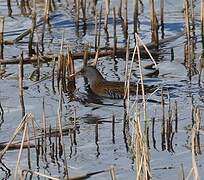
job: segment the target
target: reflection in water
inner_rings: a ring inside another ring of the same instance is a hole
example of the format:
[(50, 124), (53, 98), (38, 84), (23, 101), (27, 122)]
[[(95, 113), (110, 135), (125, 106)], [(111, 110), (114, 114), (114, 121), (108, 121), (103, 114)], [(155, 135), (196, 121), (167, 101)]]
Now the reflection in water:
[(11, 175), (11, 171), (0, 159), (0, 168), (3, 173), (4, 173), (4, 177), (1, 178), (4, 179), (6, 180), (7, 178), (8, 180)]

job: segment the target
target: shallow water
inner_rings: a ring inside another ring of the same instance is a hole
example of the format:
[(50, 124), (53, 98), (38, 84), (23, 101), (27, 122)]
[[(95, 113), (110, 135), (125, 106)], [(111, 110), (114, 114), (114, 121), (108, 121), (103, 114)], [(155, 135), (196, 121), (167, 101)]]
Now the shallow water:
[[(71, 175), (78, 175), (108, 169), (114, 165), (117, 179), (135, 179), (135, 165), (131, 151), (128, 147), (123, 131), (123, 123), (124, 115), (123, 100), (117, 100), (95, 97), (87, 91), (87, 85), (83, 77), (79, 77), (76, 81), (77, 88), (73, 99), (68, 94), (64, 94), (62, 125), (65, 127), (73, 126), (74, 111), (76, 111), (77, 127), (76, 144), (71, 143), (69, 136), (64, 136), (65, 144), (66, 154)], [(161, 99), (160, 93), (155, 94), (149, 99), (153, 101), (147, 102), (147, 109), (150, 128), (149, 129), (149, 142), (151, 169), (153, 179), (181, 179), (181, 164), (183, 164), (185, 175), (189, 173), (192, 166), (191, 151), (191, 132), (190, 130), (192, 122), (192, 96), (194, 99), (194, 104), (200, 107), (201, 111), (201, 117), (203, 120), (203, 74), (201, 77), (201, 86), (198, 85), (198, 74), (193, 74), (191, 82), (189, 79), (188, 70), (184, 65), (184, 48), (185, 36), (181, 37), (169, 42), (162, 46), (159, 55), (156, 60), (158, 64), (159, 72), (159, 77), (144, 78), (149, 84), (168, 88), (173, 108), (175, 99), (178, 103), (178, 132), (174, 134), (172, 144), (174, 150), (162, 150), (161, 133), (162, 120)], [(67, 45), (75, 52), (80, 51), (84, 48), (84, 44), (89, 44), (94, 47), (95, 35), (95, 19), (91, 9), (91, 1), (87, 17), (87, 26), (83, 27), (83, 22), (80, 23), (79, 31), (76, 30), (73, 6), (73, 2), (69, 1), (68, 7), (65, 0), (56, 4), (58, 8), (52, 13), (50, 22), (51, 26), (50, 30), (47, 30), (45, 36), (45, 52), (59, 53), (61, 41), (64, 33), (65, 52)], [(43, 64), (41, 68), (41, 78), (48, 77), (48, 78), (36, 84), (28, 78), (35, 69), (35, 65), (24, 65), (25, 74), (24, 85), (29, 88), (24, 91), (24, 96), (26, 111), (34, 114), (36, 120), (41, 126), (42, 112), (42, 99), (45, 98), (45, 111), (47, 122), (54, 128), (56, 123), (59, 94), (53, 92), (52, 85), (52, 81), (49, 77), (52, 73), (52, 63), (48, 64)], [(21, 109), (19, 100), (18, 77), (18, 65), (8, 65), (5, 67), (6, 73), (2, 75), (0, 82), (0, 102), (4, 110), (4, 121), (0, 129), (0, 142), (8, 141), (18, 125), (21, 118)], [(5, 40), (13, 39), (30, 27), (31, 21), (29, 17), (22, 16), (19, 9), (14, 2), (12, 3), (13, 11), (13, 17), (7, 17), (6, 1), (0, 0), (0, 15), (5, 15)], [(183, 1), (169, 0), (165, 2), (165, 37), (170, 37), (184, 31), (184, 20), (182, 11)], [(53, 161), (48, 152), (46, 161), (42, 156), (37, 166), (36, 159), (35, 150), (32, 148), (32, 169), (57, 177), (63, 177), (63, 159), (59, 157)], [(117, 64), (109, 57), (99, 59), (97, 67), (106, 79), (111, 80), (124, 80), (124, 73), (125, 61), (121, 58), (117, 59)], [(18, 151), (8, 151), (2, 160), (5, 166), (0, 163), (0, 179), (12, 179), (16, 163)], [(149, 0), (144, 0), (144, 10), (139, 17), (140, 21), (140, 35), (145, 43), (150, 42), (150, 37)], [(10, 59), (20, 55), (21, 51), (28, 53), (27, 46), (28, 36), (19, 43), (12, 46), (6, 45), (4, 48), (4, 59)], [(200, 2), (196, 0), (196, 34), (197, 39), (195, 64), (198, 71), (199, 57), (202, 51), (200, 32), (200, 21), (199, 12)], [(109, 42), (106, 41), (106, 35), (102, 28), (101, 35), (101, 47), (109, 46), (112, 47), (113, 43), (113, 17), (111, 12), (109, 18)], [(128, 1), (128, 9), (129, 32), (131, 43), (131, 47), (134, 47), (134, 40), (132, 31), (133, 27), (133, 16), (132, 1)], [(121, 25), (121, 20), (117, 17), (117, 35), (119, 47), (124, 47), (125, 41)], [(203, 154), (199, 154), (196, 158), (200, 177), (204, 175), (203, 165), (204, 159)], [(28, 169), (27, 160), (27, 153), (25, 149), (20, 164), (21, 169)], [(106, 172), (91, 177), (88, 179), (110, 179), (110, 173)], [(156, 149), (153, 145), (151, 121), (155, 115), (155, 129)], [(115, 142), (112, 141), (112, 126), (111, 122), (113, 112), (116, 118), (115, 131)], [(41, 22), (43, 14), (43, 4), (38, 3), (38, 22)], [(97, 120), (99, 123), (99, 138), (97, 144), (95, 141), (95, 129)], [(137, 80), (138, 70), (134, 63), (134, 75), (132, 81)], [(75, 64), (77, 71), (82, 65), (82, 60), (76, 60)], [(174, 61), (171, 60), (170, 49), (174, 47)], [(114, 0), (111, 3), (111, 10), (114, 6), (118, 7), (118, 1)], [(204, 138), (201, 134), (200, 138), (201, 152), (202, 152)], [(165, 111), (168, 112), (168, 96), (165, 95), (166, 106)], [(156, 10), (158, 13), (159, 2), (155, 1)], [(100, 5), (105, 3), (99, 0), (97, 6), (100, 10)], [(143, 59), (143, 61), (148, 63), (149, 59)], [(134, 103), (134, 98), (131, 98), (131, 102)], [(55, 142), (55, 138), (52, 138), (52, 142)], [(18, 139), (22, 138), (19, 134)], [(39, 35), (42, 29), (40, 27)]]

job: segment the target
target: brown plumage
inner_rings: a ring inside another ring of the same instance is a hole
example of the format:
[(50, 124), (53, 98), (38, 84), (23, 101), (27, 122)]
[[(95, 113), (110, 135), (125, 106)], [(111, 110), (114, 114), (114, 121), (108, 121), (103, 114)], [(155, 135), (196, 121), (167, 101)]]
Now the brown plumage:
[[(111, 81), (107, 81), (101, 74), (94, 66), (86, 66), (80, 71), (82, 75), (83, 75), (88, 79), (92, 92), (99, 96), (104, 97), (106, 97), (116, 99), (123, 98), (124, 96), (125, 91), (124, 88), (124, 82)], [(130, 94), (136, 94), (137, 88), (137, 84), (135, 83), (130, 83)], [(145, 87), (145, 92), (153, 92), (155, 88), (154, 89), (151, 85), (150, 87), (146, 86)], [(141, 94), (141, 86), (139, 83), (138, 93)]]

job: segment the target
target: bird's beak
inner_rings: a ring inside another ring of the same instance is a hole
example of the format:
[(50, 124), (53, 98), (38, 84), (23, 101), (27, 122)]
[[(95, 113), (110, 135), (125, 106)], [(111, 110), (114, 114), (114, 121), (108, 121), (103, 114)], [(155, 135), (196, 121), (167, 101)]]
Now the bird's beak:
[(68, 77), (74, 77), (78, 78), (78, 77), (83, 75), (84, 73), (84, 69), (82, 67), (82, 69), (73, 74), (72, 74)]

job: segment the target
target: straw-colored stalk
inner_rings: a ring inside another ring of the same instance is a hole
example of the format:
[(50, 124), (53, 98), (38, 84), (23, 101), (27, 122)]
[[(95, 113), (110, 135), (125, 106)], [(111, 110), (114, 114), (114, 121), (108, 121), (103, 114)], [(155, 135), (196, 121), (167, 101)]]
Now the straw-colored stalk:
[(198, 169), (196, 161), (196, 154), (195, 149), (196, 143), (195, 145), (196, 131), (198, 131), (194, 128), (192, 128), (192, 135), (191, 142), (192, 146), (191, 144), (192, 159), (192, 170), (193, 176), (195, 180), (200, 180)]
[(114, 167), (112, 167), (110, 168), (111, 180), (116, 180), (115, 170)]
[(134, 124), (135, 140), (134, 144), (135, 146), (134, 152), (136, 160), (135, 163), (136, 163), (136, 167), (137, 177), (136, 179), (141, 180), (143, 179), (148, 180), (151, 178), (150, 167), (149, 149), (148, 148), (146, 139), (142, 132), (140, 118), (139, 111), (136, 116)]
[(22, 138), (21, 145), (18, 156), (16, 164), (16, 166), (14, 174), (14, 180), (18, 179), (17, 178), (17, 175), (19, 167), (21, 156), (23, 148), (24, 140), (25, 142), (26, 132), (28, 127), (28, 123), (27, 121), (24, 125), (24, 129)]
[(189, 15), (190, 17), (189, 8), (189, 4), (188, 0), (184, 0), (185, 10), (184, 8), (184, 12), (186, 27), (185, 25), (186, 33), (186, 34), (188, 42), (190, 42), (190, 36), (191, 38), (190, 33), (190, 22)]
[(50, 4), (50, 0), (45, 0), (45, 4), (44, 13), (44, 19), (47, 24), (49, 22), (49, 18)]
[(20, 103), (22, 112), (22, 116), (23, 118), (25, 114), (25, 110), (24, 97), (23, 82), (24, 74), (23, 59), (23, 54), (22, 52), (19, 64), (19, 93)]

